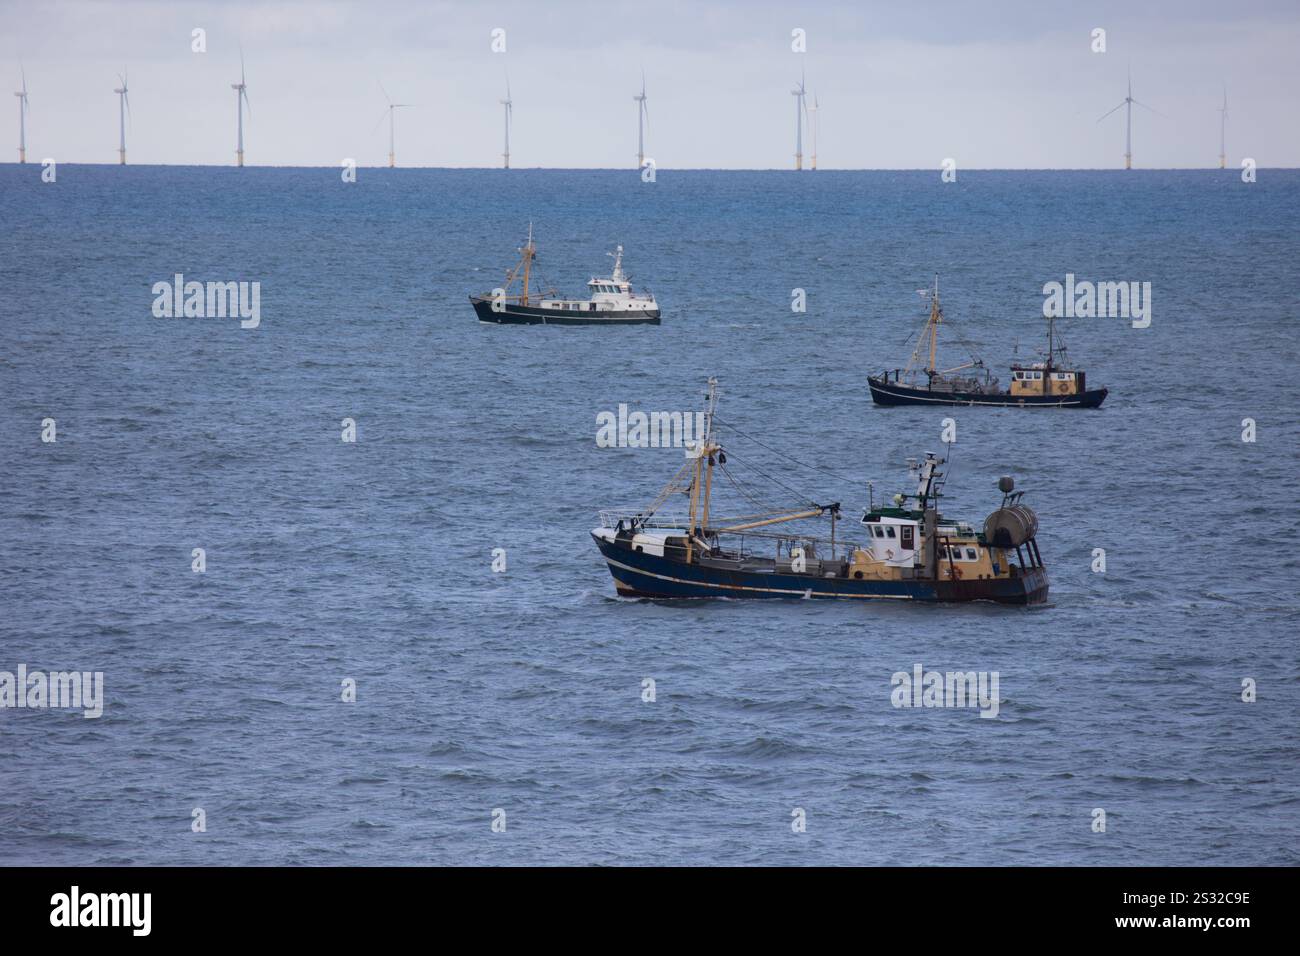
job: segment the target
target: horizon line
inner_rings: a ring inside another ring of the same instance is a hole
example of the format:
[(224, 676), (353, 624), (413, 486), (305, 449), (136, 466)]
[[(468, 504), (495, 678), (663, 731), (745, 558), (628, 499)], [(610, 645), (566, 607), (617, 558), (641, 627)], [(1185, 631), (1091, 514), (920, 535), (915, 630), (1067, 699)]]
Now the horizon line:
[[(1242, 166), (1174, 166), (1125, 168), (1121, 166), (1057, 167), (1036, 166), (1016, 167), (974, 166), (958, 168), (957, 172), (1117, 172), (1121, 173), (1187, 171), (1241, 172)], [(405, 165), (391, 167), (379, 161), (373, 165), (355, 164), (357, 169), (382, 170), (531, 172), (535, 171), (576, 172), (628, 172), (640, 174), (641, 167), (577, 167), (513, 166), (507, 169), (497, 165), (487, 166)], [(110, 161), (55, 160), (58, 165), (119, 167), (217, 169), (294, 169), (339, 171), (344, 165), (261, 164), (245, 163), (242, 167), (232, 163), (121, 163)], [(859, 172), (943, 172), (943, 167), (834, 167), (798, 170), (785, 167), (676, 167), (655, 166), (655, 171), (688, 172), (766, 172), (800, 174)], [(43, 166), (44, 160), (30, 160), (24, 163), (11, 160), (0, 162), (0, 167)], [(1279, 171), (1298, 170), (1300, 166), (1265, 166), (1256, 164), (1255, 169)]]

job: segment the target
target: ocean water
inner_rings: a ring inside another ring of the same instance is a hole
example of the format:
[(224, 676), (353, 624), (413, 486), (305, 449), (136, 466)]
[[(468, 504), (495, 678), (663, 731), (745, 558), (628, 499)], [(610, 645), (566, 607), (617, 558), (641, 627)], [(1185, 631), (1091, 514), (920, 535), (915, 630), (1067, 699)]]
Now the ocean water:
[[(32, 166), (0, 165), (0, 670), (103, 671), (105, 711), (0, 709), (0, 862), (78, 864), (1300, 864), (1297, 455), (1300, 172), (1265, 170), (1249, 185), (1234, 172), (964, 172), (950, 185), (931, 172), (675, 172), (643, 184), (634, 171), (361, 170), (354, 185), (332, 170), (61, 166), (52, 185)], [(681, 450), (596, 447), (596, 415), (618, 408), (693, 411), (711, 374), (722, 383), (720, 416), (790, 459), (723, 431), (737, 461), (857, 517), (866, 500), (906, 488), (905, 458), (941, 450), (942, 419), (957, 422), (945, 513), (978, 522), (997, 504), (996, 478), (1010, 473), (1040, 516), (1051, 603), (1042, 606), (620, 601), (588, 535), (600, 507), (646, 504), (682, 463)], [(926, 310), (918, 294), (937, 274), (952, 327), (1000, 373), (1042, 343), (1042, 285), (1055, 278), (1151, 282), (1152, 324), (1144, 330), (1119, 317), (1062, 320), (1072, 358), (1112, 394), (1098, 412), (873, 408), (865, 376), (907, 360)], [(661, 299), (663, 326), (619, 329), (480, 326), (465, 297), (498, 284), (533, 222), (541, 275), (576, 294), (622, 242), (627, 272)], [(173, 277), (261, 282), (261, 321), (154, 317), (152, 284)], [(999, 672), (1000, 710), (894, 708), (891, 674), (923, 668)], [(356, 421), (357, 442), (341, 442), (342, 419)], [(791, 312), (793, 289), (806, 290), (807, 312)], [(206, 572), (191, 570), (192, 549), (206, 549)]]

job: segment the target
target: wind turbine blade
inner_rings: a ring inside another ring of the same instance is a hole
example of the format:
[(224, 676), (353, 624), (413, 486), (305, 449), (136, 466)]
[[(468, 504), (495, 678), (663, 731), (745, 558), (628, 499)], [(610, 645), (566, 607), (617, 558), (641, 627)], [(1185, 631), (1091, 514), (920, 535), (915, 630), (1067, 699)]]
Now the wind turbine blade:
[(246, 89), (241, 89), (241, 95), (243, 98), (246, 107), (247, 107), (250, 119), (251, 119), (251, 106)]
[(1127, 101), (1122, 101), (1122, 102), (1102, 116), (1097, 120), (1098, 123), (1121, 108), (1125, 106)]
[(381, 81), (377, 81), (384, 95), (386, 101), (391, 106), (393, 105), (390, 94), (388, 94)]
[(1157, 110), (1135, 99), (1133, 99), (1132, 102), (1157, 115), (1162, 116), (1166, 115)]
[(390, 107), (384, 111), (372, 129), (372, 133), (378, 130), (380, 126), (388, 116), (392, 108)]

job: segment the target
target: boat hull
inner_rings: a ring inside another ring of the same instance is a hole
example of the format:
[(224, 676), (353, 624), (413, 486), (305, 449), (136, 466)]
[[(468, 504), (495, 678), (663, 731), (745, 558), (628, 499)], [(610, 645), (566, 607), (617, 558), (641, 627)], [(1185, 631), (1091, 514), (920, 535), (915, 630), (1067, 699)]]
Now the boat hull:
[(700, 598), (771, 599), (907, 600), (937, 602), (989, 601), (1019, 605), (1045, 602), (1049, 588), (1044, 568), (1028, 569), (1009, 578), (945, 581), (906, 580), (888, 581), (713, 568), (634, 550), (621, 540), (606, 541), (593, 533), (592, 537), (606, 561), (620, 596), (665, 599)]
[(873, 401), (880, 406), (925, 405), (1076, 408), (1098, 408), (1108, 395), (1108, 389), (1094, 389), (1071, 395), (1051, 395), (1013, 396), (1008, 393), (988, 393), (949, 391), (915, 387), (872, 377), (868, 381)]
[(622, 312), (586, 312), (574, 310), (546, 309), (506, 302), (500, 311), (493, 310), (493, 301), (489, 298), (476, 296), (469, 298), (481, 323), (498, 324), (590, 325), (614, 326), (648, 324), (660, 325), (660, 313), (658, 309), (651, 309)]

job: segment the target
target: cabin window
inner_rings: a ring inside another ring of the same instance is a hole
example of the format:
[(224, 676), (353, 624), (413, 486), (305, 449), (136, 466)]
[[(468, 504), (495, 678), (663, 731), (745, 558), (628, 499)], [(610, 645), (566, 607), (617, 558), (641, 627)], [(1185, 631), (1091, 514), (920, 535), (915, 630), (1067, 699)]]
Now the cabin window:
[(596, 303), (592, 302), (590, 303), (589, 304), (589, 311), (594, 311), (596, 308)]
[(886, 531), (888, 538), (892, 539), (896, 537), (894, 526), (890, 525), (892, 526), (887, 526)]
[(910, 526), (905, 526), (900, 529), (900, 541), (901, 547), (905, 550), (914, 550), (914, 529)]
[(977, 553), (975, 549), (971, 548), (966, 548), (966, 556), (967, 560), (972, 561), (977, 560)]

